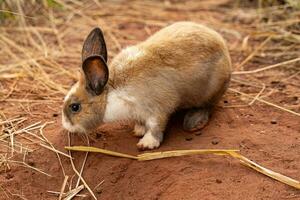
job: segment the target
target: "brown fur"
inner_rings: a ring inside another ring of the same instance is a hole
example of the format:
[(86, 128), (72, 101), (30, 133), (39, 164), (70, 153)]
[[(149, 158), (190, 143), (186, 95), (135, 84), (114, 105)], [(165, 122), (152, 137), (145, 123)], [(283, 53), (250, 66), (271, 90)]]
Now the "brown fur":
[[(150, 94), (152, 100), (165, 110), (171, 106), (170, 110), (174, 111), (174, 106), (178, 109), (183, 108), (198, 107), (213, 100), (215, 104), (222, 95), (224, 91), (224, 86), (229, 82), (231, 71), (231, 63), (228, 51), (224, 41), (221, 36), (211, 29), (201, 25), (189, 22), (178, 22), (159, 31), (144, 42), (137, 45), (137, 47), (145, 51), (145, 55), (133, 61), (127, 59), (126, 53), (120, 53), (112, 62), (110, 66), (110, 81), (113, 88), (123, 87), (126, 85), (130, 85), (145, 89), (146, 90), (139, 89), (144, 92), (139, 97), (149, 98), (146, 94)], [(124, 66), (122, 70), (118, 70), (120, 65)]]
[[(103, 120), (103, 116), (106, 104), (107, 90), (107, 89), (104, 90), (101, 95), (97, 96), (94, 96), (90, 94), (86, 88), (85, 79), (84, 81), (84, 76), (81, 72), (80, 76), (78, 88), (64, 103), (63, 113), (65, 114), (72, 125), (77, 124), (81, 125), (86, 130), (90, 130), (96, 128)], [(69, 108), (69, 105), (76, 102), (80, 102), (81, 103), (82, 111), (78, 113), (72, 113)], [(82, 131), (77, 131), (80, 132)]]

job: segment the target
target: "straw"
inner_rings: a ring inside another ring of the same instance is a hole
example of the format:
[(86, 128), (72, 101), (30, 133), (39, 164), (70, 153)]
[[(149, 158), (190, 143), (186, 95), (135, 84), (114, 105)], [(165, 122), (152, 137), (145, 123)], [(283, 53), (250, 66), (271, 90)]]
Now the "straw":
[(63, 196), (66, 185), (69, 177), (67, 176), (65, 176), (63, 183), (61, 188), (60, 193), (58, 200), (61, 200)]
[(209, 149), (187, 150), (179, 150), (159, 152), (147, 153), (140, 154), (136, 156), (134, 156), (117, 152), (107, 150), (94, 147), (80, 146), (66, 146), (65, 149), (72, 151), (77, 151), (90, 152), (99, 153), (111, 156), (132, 159), (140, 161), (147, 161), (174, 157), (194, 155), (205, 154), (225, 155), (229, 155), (239, 160), (243, 164), (251, 168), (256, 171), (272, 178), (278, 181), (298, 189), (300, 189), (300, 182), (298, 181), (278, 173), (263, 167), (245, 157), (238, 153), (239, 150), (214, 149)]
[[(95, 195), (92, 190), (91, 190), (89, 186), (86, 182), (82, 176), (83, 175), (79, 172), (78, 171), (76, 168), (72, 158), (71, 158), (70, 158), (70, 162), (73, 170), (83, 184), (89, 192), (94, 199), (97, 200), (96, 196)], [(70, 146), (71, 142), (71, 137), (69, 131), (68, 133), (68, 143)], [(70, 157), (72, 157), (71, 151), (69, 151), (69, 153)]]

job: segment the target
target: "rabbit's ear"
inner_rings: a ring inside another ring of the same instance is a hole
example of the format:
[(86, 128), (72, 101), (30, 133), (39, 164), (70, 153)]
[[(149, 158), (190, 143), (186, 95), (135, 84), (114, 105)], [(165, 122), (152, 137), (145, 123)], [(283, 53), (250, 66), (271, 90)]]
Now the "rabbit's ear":
[(103, 89), (106, 84), (107, 83), (109, 74), (107, 65), (103, 58), (100, 56), (91, 56), (87, 58), (86, 58), (82, 65), (82, 68), (85, 76), (86, 82), (86, 87), (88, 91), (95, 95), (98, 95), (102, 93)]
[(104, 60), (106, 63), (107, 61), (107, 51), (105, 42), (103, 34), (100, 28), (97, 27), (92, 30), (87, 37), (84, 42), (82, 50), (82, 61), (84, 62), (86, 58), (87, 58), (93, 55), (101, 56)]
[(107, 52), (105, 43), (104, 38), (102, 32), (99, 28), (94, 28), (88, 36), (85, 41), (83, 46), (82, 53), (82, 68), (85, 76), (86, 82), (86, 86), (88, 91), (95, 95), (99, 95), (102, 91), (108, 80), (108, 76), (109, 74), (107, 64), (106, 65), (107, 59)]

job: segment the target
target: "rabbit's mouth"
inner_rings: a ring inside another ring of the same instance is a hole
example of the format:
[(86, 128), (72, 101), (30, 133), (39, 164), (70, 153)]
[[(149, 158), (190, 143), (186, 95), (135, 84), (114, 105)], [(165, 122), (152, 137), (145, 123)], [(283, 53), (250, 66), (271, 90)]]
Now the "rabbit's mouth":
[(75, 125), (70, 122), (64, 114), (62, 114), (62, 124), (64, 128), (70, 132), (74, 133), (75, 132), (80, 133), (84, 133), (86, 132), (85, 128), (80, 125), (77, 124)]

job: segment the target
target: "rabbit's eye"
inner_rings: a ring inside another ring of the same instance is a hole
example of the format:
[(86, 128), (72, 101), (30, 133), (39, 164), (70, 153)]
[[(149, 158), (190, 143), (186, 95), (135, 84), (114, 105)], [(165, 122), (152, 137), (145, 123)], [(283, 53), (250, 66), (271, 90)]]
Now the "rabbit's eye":
[(71, 103), (73, 104), (69, 104), (71, 105), (69, 106), (72, 112), (75, 113), (79, 112), (81, 110), (81, 106), (80, 103)]

